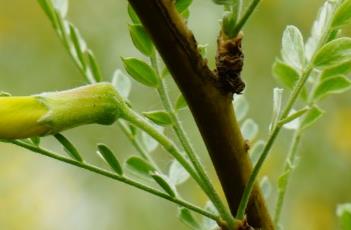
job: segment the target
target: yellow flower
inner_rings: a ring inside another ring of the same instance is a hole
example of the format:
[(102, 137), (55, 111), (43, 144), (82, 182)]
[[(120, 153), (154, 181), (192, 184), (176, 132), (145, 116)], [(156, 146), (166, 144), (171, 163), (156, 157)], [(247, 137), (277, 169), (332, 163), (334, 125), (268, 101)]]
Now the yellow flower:
[(29, 96), (27, 97), (0, 97), (0, 139), (13, 139), (24, 138), (32, 136), (39, 136), (43, 135), (48, 132), (49, 128), (44, 124), (39, 124), (38, 122), (42, 116), (44, 116), (49, 110), (33, 96)]

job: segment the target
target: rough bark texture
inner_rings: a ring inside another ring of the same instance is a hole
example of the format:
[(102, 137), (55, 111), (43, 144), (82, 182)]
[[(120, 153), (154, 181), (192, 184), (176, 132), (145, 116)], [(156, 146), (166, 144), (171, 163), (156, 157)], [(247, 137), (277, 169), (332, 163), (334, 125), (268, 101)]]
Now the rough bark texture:
[[(231, 79), (228, 73), (224, 79), (209, 69), (206, 62), (200, 55), (193, 35), (187, 28), (183, 20), (176, 11), (172, 0), (128, 0), (139, 16), (146, 29), (150, 34), (156, 46), (173, 77), (186, 99), (211, 157), (231, 210), (234, 216), (235, 215), (244, 189), (251, 171), (251, 164), (247, 153), (247, 149), (233, 111), (232, 100), (233, 93), (241, 92), (243, 85), (239, 80), (239, 76), (235, 75), (236, 80)], [(253, 192), (248, 209), (248, 223), (255, 228), (268, 230), (273, 229), (272, 223), (260, 191), (256, 186)], [(242, 57), (233, 61), (237, 63)], [(221, 68), (216, 70), (220, 72)]]

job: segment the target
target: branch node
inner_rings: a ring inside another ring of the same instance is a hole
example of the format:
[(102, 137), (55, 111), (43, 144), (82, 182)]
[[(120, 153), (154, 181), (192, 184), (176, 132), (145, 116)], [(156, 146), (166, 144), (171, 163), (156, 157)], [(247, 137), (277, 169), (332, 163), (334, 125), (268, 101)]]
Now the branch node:
[(244, 55), (242, 51), (241, 42), (242, 44), (243, 33), (241, 32), (234, 38), (228, 38), (222, 31), (217, 41), (218, 45), (216, 60), (216, 71), (220, 82), (220, 86), (225, 92), (229, 92), (235, 94), (241, 94), (245, 87), (245, 83), (241, 80), (241, 72), (243, 68), (244, 59)]

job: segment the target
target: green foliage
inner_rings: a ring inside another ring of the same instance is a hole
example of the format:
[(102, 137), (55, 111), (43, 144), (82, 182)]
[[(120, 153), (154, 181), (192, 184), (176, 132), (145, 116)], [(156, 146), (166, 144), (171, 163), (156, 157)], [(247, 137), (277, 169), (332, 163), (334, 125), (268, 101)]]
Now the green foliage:
[[(273, 66), (273, 75), (282, 86), (287, 89), (292, 90), (298, 81), (301, 76), (300, 75), (297, 70), (296, 70), (287, 64), (281, 61), (277, 60), (276, 60)], [(300, 96), (304, 99), (308, 98), (307, 97), (307, 92), (305, 86)]]
[(129, 25), (129, 30), (131, 38), (133, 42), (133, 43), (138, 50), (145, 55), (150, 57), (151, 56), (154, 54), (154, 47), (150, 37), (149, 36), (142, 25), (138, 24), (131, 24), (133, 25)]
[(345, 37), (343, 38), (339, 38), (334, 40), (330, 42), (325, 45), (318, 51), (313, 60), (313, 65), (319, 68), (324, 68), (339, 64), (344, 62), (351, 61), (351, 38), (347, 38)]
[(183, 95), (181, 93), (176, 100), (175, 107), (176, 111), (179, 111), (186, 108), (188, 106), (186, 101)]
[(130, 18), (134, 24), (141, 24), (141, 22), (138, 16), (131, 5), (129, 3), (128, 6), (128, 14)]
[(178, 216), (181, 221), (192, 229), (195, 230), (201, 230), (200, 225), (197, 220), (196, 220), (188, 209), (184, 208), (179, 208), (179, 211)]
[(311, 126), (316, 122), (323, 116), (324, 112), (324, 111), (319, 108), (320, 107), (315, 106), (314, 105), (306, 115), (302, 121), (300, 127), (301, 125), (301, 129), (305, 129)]
[(282, 58), (284, 62), (293, 67), (299, 72), (305, 67), (306, 60), (305, 59), (305, 51), (303, 37), (301, 33), (297, 27), (293, 26), (288, 26), (284, 32), (283, 34), (282, 43), (282, 48), (281, 52)]
[(245, 120), (241, 128), (244, 138), (251, 141), (255, 139), (258, 133), (259, 129), (257, 124), (252, 119), (249, 119)]
[(182, 13), (186, 11), (192, 3), (192, 0), (176, 0), (175, 3), (176, 8), (179, 13)]
[[(138, 136), (137, 137), (140, 141), (140, 142), (143, 147), (147, 152), (151, 152), (155, 150), (159, 145), (158, 141), (156, 140), (147, 133), (145, 132), (140, 132)], [(157, 126), (154, 127), (157, 128), (160, 133), (164, 132), (163, 131), (163, 127)]]
[(321, 9), (317, 18), (313, 24), (311, 32), (311, 36), (309, 38), (306, 43), (305, 50), (307, 59), (310, 60), (317, 49), (318, 49), (322, 39), (328, 28), (333, 12), (335, 3), (334, 3), (330, 1), (326, 1)]
[(319, 100), (326, 96), (330, 94), (342, 93), (345, 92), (351, 88), (351, 81), (343, 75), (338, 75), (340, 76), (336, 76), (325, 79), (321, 81), (315, 91), (313, 96), (315, 100)]
[(152, 177), (157, 183), (160, 187), (164, 189), (166, 193), (170, 195), (171, 197), (175, 197), (176, 195), (176, 191), (175, 187), (171, 184), (166, 176), (159, 174), (157, 172), (151, 175)]
[(132, 84), (129, 78), (119, 69), (117, 69), (114, 73), (112, 79), (112, 84), (122, 97), (126, 99), (129, 95), (131, 90)]
[(261, 140), (258, 141), (251, 147), (250, 152), (250, 156), (252, 164), (255, 165), (257, 162), (262, 152), (265, 145), (265, 141)]
[(143, 115), (152, 121), (156, 124), (158, 125), (165, 126), (172, 125), (172, 119), (169, 113), (165, 111), (161, 110), (157, 111), (143, 112)]
[(322, 81), (328, 78), (333, 77), (339, 75), (346, 75), (350, 73), (351, 71), (351, 61), (347, 61), (349, 62), (346, 62), (327, 68), (322, 72), (321, 77), (320, 77)]
[(260, 183), (260, 187), (263, 195), (266, 200), (268, 199), (271, 194), (272, 190), (272, 185), (268, 177), (266, 176), (265, 176), (261, 179)]
[(75, 146), (64, 136), (63, 135), (58, 133), (59, 134), (55, 134), (54, 136), (60, 143), (64, 148), (65, 152), (69, 154), (68, 155), (77, 161), (82, 162), (83, 160)]
[(181, 185), (182, 184), (186, 182), (190, 177), (190, 175), (189, 174), (179, 162), (175, 160), (173, 160), (169, 168), (168, 179), (169, 177), (169, 182), (175, 186)]
[(129, 158), (128, 158), (126, 162), (125, 161), (125, 166), (129, 171), (138, 176), (140, 176), (148, 178), (149, 177), (156, 172), (156, 171), (155, 167), (145, 160), (137, 156), (133, 156)]
[(125, 68), (131, 77), (140, 83), (145, 84), (143, 85), (151, 87), (155, 88), (158, 87), (160, 83), (158, 78), (155, 72), (149, 65), (142, 61), (138, 59), (129, 57), (131, 58), (123, 58), (122, 60)]
[(344, 0), (341, 5), (335, 13), (335, 15), (332, 22), (332, 27), (335, 28), (339, 28), (348, 24), (351, 22), (351, 1), (349, 0)]
[(123, 175), (123, 171), (121, 166), (119, 162), (115, 156), (110, 148), (104, 144), (98, 144), (97, 147), (98, 151), (97, 152), (98, 154), (118, 175)]
[(248, 113), (249, 109), (249, 104), (245, 97), (241, 96), (235, 96), (233, 103), (234, 105), (234, 109), (236, 116), (236, 117), (238, 121), (242, 121)]

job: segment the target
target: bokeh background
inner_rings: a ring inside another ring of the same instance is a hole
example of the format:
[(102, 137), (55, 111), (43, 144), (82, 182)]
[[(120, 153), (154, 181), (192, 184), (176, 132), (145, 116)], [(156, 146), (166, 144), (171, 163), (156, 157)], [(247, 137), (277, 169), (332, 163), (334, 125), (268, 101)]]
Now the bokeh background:
[[(38, 155), (8, 144), (0, 144), (0, 229), (9, 230), (73, 230), (120, 229), (137, 230), (188, 229), (176, 219), (176, 209), (174, 205), (158, 198), (122, 184)], [(285, 230), (303, 230), (338, 229), (335, 211), (337, 204), (351, 201), (351, 92), (342, 95), (332, 96), (320, 105), (328, 112), (321, 121), (304, 135), (299, 164), (292, 178), (283, 215)], [(17, 95), (26, 95), (46, 91), (67, 89), (84, 84), (84, 80), (57, 38), (50, 24), (35, 0), (0, 0), (0, 90)], [(276, 85), (271, 73), (271, 64), (279, 53), (281, 34), (287, 24), (293, 24), (300, 27), (305, 37), (309, 35), (310, 26), (323, 0), (264, 0), (245, 30), (244, 48), (246, 55), (244, 77), (248, 87), (245, 93), (250, 103), (250, 117), (256, 120), (260, 127), (260, 138), (266, 138), (272, 110), (272, 90)], [(69, 19), (78, 27), (97, 57), (106, 80), (110, 80), (114, 70), (121, 67), (120, 56), (139, 56), (129, 38), (127, 27), (129, 20), (126, 12), (127, 4), (125, 0), (75, 0), (70, 2)], [(91, 125), (64, 132), (79, 148), (87, 160), (101, 166), (103, 162), (95, 155), (95, 143), (100, 142), (107, 143), (116, 151), (121, 159), (136, 152), (116, 126), (104, 127)], [(216, 37), (219, 27), (218, 21), (222, 14), (222, 9), (208, 0), (193, 0), (189, 25), (194, 32), (199, 42), (209, 44), (209, 63), (213, 65)], [(266, 164), (262, 175), (268, 175), (273, 185), (273, 191), (268, 203), (272, 206), (276, 192), (276, 182), (280, 173), (291, 135), (290, 131), (284, 131)], [(131, 100), (139, 111), (156, 109), (161, 106), (155, 92), (134, 82)], [(216, 178), (205, 149), (188, 111), (184, 111), (181, 116), (192, 140), (211, 173), (212, 179)], [(188, 182), (180, 188), (185, 197), (200, 205), (206, 203), (206, 198), (192, 182)], [(166, 167), (169, 159), (163, 151), (159, 149), (153, 155)], [(44, 145), (61, 152), (61, 147), (51, 138), (47, 136), (44, 140)], [(176, 96), (178, 91), (171, 82), (171, 95)]]

